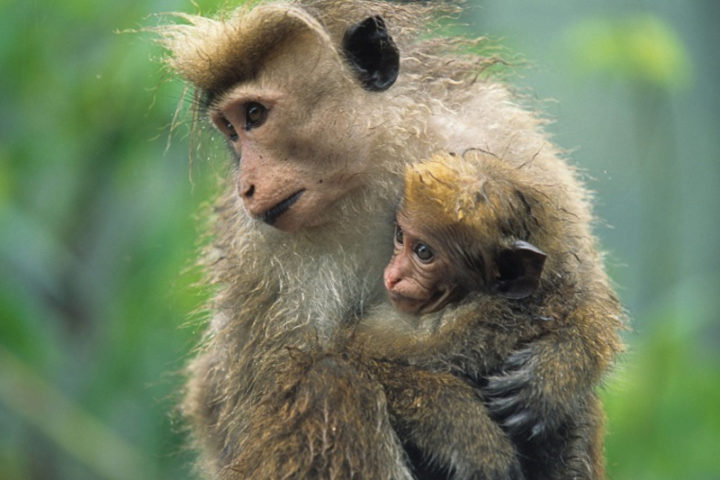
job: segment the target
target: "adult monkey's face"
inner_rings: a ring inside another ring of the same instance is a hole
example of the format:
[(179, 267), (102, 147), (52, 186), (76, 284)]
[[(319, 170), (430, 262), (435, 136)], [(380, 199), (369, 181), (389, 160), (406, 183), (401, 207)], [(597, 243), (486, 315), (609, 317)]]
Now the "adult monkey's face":
[(237, 193), (249, 215), (283, 231), (294, 232), (302, 228), (321, 225), (327, 221), (329, 209), (341, 198), (364, 185), (373, 161), (370, 152), (373, 134), (369, 131), (362, 111), (367, 108), (368, 91), (381, 91), (390, 87), (397, 76), (398, 60), (397, 50), (379, 17), (372, 17), (351, 27), (346, 33), (342, 55), (325, 43), (326, 39), (313, 30), (300, 28), (292, 38), (288, 38), (262, 64), (252, 78), (230, 86), (212, 100), (209, 107), (209, 117), (226, 139), (235, 159), (234, 179)]

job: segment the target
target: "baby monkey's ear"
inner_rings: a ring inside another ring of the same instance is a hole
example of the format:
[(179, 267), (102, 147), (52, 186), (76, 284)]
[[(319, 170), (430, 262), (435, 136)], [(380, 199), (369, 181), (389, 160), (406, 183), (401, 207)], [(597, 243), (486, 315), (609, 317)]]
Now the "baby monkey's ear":
[(499, 275), (491, 289), (499, 295), (513, 299), (521, 299), (530, 295), (537, 289), (546, 257), (545, 253), (535, 246), (527, 242), (519, 240), (513, 243), (511, 247), (500, 252), (496, 260)]

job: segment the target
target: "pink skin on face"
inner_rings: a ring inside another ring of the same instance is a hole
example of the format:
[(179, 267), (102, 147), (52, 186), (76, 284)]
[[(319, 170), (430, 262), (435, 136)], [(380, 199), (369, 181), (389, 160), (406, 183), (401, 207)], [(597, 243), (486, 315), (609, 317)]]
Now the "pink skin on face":
[[(364, 186), (364, 172), (371, 158), (362, 145), (347, 142), (340, 147), (329, 141), (321, 142), (309, 132), (296, 128), (292, 121), (297, 107), (279, 92), (259, 92), (245, 91), (241, 88), (228, 94), (226, 98), (211, 108), (210, 116), (218, 130), (225, 136), (236, 159), (236, 167), (233, 172), (237, 195), (242, 201), (248, 215), (287, 233), (321, 225), (329, 219), (327, 213), (334, 204), (349, 193)], [(294, 136), (290, 134), (299, 130), (304, 133)]]
[(423, 240), (422, 232), (412, 226), (408, 220), (402, 215), (398, 215), (396, 231), (394, 237), (394, 250), (393, 255), (384, 272), (384, 283), (389, 295), (389, 299), (396, 309), (410, 313), (418, 313), (424, 311), (447, 291), (446, 287), (448, 268), (447, 260), (441, 252), (436, 250)]

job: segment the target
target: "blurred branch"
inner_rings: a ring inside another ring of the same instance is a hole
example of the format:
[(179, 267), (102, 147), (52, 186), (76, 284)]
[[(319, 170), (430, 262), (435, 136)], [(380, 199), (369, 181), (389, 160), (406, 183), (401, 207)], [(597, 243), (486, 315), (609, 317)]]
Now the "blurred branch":
[(66, 451), (91, 469), (101, 478), (116, 480), (126, 480), (130, 478), (140, 480), (156, 478), (154, 465), (131, 445), (111, 431), (94, 417), (85, 412), (60, 392), (38, 376), (26, 364), (0, 345), (0, 402), (5, 404), (10, 411), (25, 419)]

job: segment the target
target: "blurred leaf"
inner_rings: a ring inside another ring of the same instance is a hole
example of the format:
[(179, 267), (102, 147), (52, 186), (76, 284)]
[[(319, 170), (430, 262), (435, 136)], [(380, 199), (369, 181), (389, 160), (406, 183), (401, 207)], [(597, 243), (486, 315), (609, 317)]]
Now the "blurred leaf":
[(720, 457), (716, 455), (718, 434), (720, 427), (720, 372), (717, 367), (718, 353), (695, 349), (693, 338), (671, 327), (672, 321), (658, 317), (654, 319), (659, 326), (643, 345), (628, 354), (627, 363), (613, 380), (606, 393), (606, 404), (609, 423), (607, 444), (609, 477), (617, 479), (657, 479), (661, 478), (704, 479), (715, 478), (720, 469)]
[(692, 80), (692, 73), (690, 57), (682, 41), (670, 25), (659, 17), (647, 14), (625, 18), (594, 18), (581, 21), (569, 28), (565, 35), (572, 55), (574, 67), (583, 73), (597, 73), (633, 82), (648, 83), (669, 90), (674, 90), (688, 87)]
[(155, 479), (155, 468), (148, 459), (132, 445), (117, 436), (94, 418), (90, 416), (68, 399), (37, 376), (9, 352), (0, 346), (0, 401), (20, 416), (24, 417), (44, 433), (91, 468), (102, 478), (122, 480), (133, 479)]

